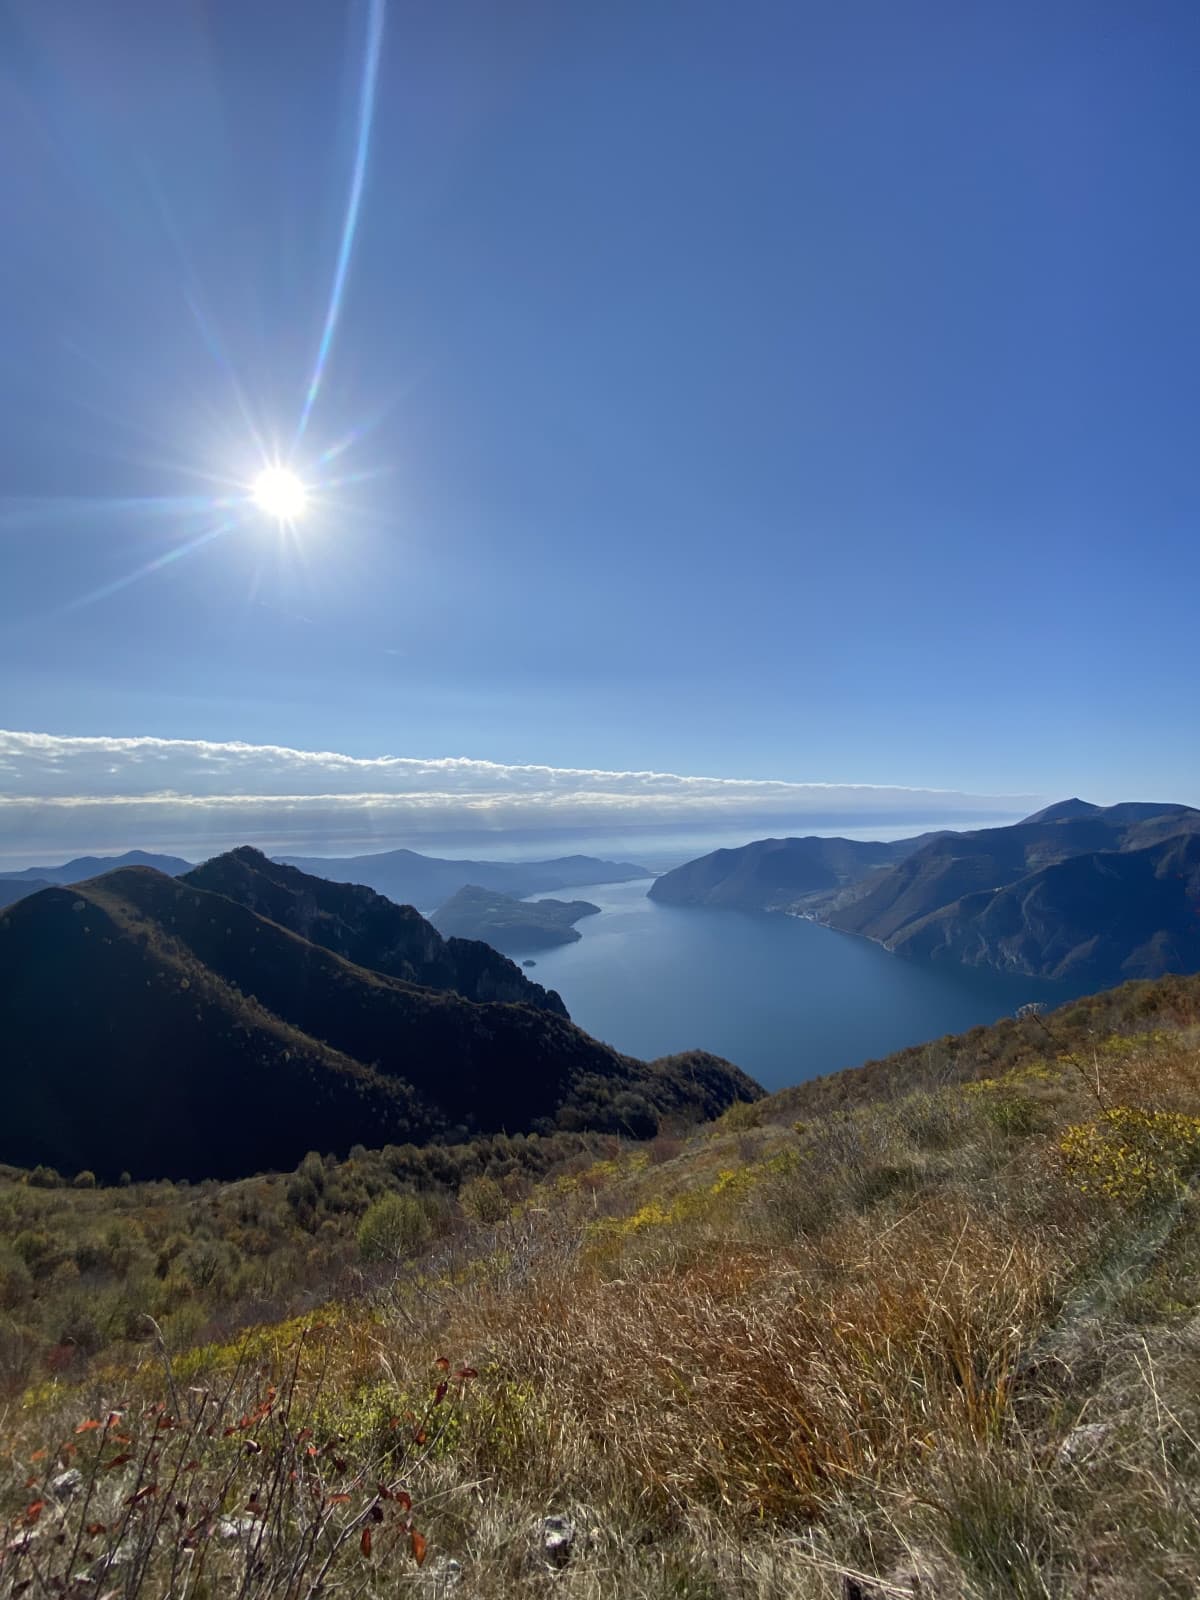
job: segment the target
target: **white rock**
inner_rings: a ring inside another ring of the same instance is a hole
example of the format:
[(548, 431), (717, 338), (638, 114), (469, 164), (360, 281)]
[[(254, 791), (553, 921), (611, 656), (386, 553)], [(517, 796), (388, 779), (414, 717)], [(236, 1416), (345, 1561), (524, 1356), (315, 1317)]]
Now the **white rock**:
[(83, 1476), (80, 1469), (72, 1467), (57, 1475), (50, 1483), (50, 1491), (55, 1498), (60, 1501), (67, 1501), (73, 1498), (79, 1492), (83, 1485)]
[(1112, 1425), (1103, 1421), (1081, 1425), (1073, 1429), (1066, 1435), (1059, 1448), (1057, 1458), (1060, 1463), (1078, 1462), (1092, 1456), (1110, 1434)]
[(575, 1525), (570, 1519), (562, 1516), (550, 1516), (542, 1519), (538, 1525), (538, 1534), (544, 1556), (554, 1566), (563, 1567), (571, 1558), (576, 1538)]

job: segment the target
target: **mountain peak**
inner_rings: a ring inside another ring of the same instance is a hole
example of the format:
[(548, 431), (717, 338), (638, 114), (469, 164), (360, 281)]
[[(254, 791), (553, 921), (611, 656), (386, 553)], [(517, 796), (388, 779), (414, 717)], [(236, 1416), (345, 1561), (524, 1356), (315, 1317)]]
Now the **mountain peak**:
[(1072, 797), (1051, 805), (1023, 819), (1023, 823), (1041, 823), (1071, 820), (1099, 813), (1103, 808), (1077, 797)]

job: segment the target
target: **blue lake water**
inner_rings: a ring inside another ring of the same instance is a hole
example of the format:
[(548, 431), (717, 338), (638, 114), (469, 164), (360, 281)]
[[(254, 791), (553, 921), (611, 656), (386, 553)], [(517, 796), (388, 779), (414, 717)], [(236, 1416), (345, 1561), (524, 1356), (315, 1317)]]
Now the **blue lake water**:
[(579, 923), (580, 942), (538, 954), (530, 977), (560, 992), (576, 1023), (626, 1053), (649, 1058), (696, 1046), (730, 1058), (771, 1090), (1011, 1014), (1023, 1003), (1038, 999), (1051, 1007), (1079, 993), (1064, 985), (1017, 978), (951, 965), (927, 965), (897, 958), (869, 941), (788, 916), (662, 906), (646, 897), (650, 879), (617, 885), (571, 888), (570, 898), (588, 899), (603, 910)]

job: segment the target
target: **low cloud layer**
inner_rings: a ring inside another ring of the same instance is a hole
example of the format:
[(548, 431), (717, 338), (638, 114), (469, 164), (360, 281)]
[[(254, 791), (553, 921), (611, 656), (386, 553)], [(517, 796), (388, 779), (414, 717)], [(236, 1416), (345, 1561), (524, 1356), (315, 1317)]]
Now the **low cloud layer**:
[(988, 796), (901, 787), (788, 782), (497, 764), (468, 758), (359, 757), (230, 742), (110, 737), (79, 738), (0, 730), (0, 856), (19, 864), (57, 854), (145, 846), (199, 856), (240, 841), (278, 850), (350, 853), (455, 836), (616, 833), (744, 826), (749, 832), (894, 827), (911, 819), (952, 825), (1015, 817), (1036, 807), (1042, 796)]

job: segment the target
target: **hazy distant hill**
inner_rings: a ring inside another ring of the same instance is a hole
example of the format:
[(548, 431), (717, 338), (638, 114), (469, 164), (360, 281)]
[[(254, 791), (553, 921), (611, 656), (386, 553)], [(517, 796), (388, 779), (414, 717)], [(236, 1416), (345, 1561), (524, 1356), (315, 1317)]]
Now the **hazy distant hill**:
[(469, 885), (460, 890), (432, 915), (431, 921), (443, 933), (487, 942), (498, 950), (521, 953), (578, 941), (581, 936), (573, 924), (581, 919), (598, 913), (600, 908), (587, 901), (562, 901), (554, 899), (523, 901), (496, 891)]
[(494, 889), (518, 898), (537, 893), (550, 893), (578, 885), (623, 882), (650, 876), (645, 868), (629, 863), (617, 863), (580, 855), (530, 862), (457, 861), (431, 857), (404, 849), (379, 854), (337, 858), (289, 857), (278, 858), (308, 873), (340, 882), (365, 884), (398, 903), (411, 904), (422, 910), (435, 909), (466, 885)]
[(473, 937), (447, 939), (411, 906), (399, 906), (367, 887), (333, 882), (270, 860), (252, 847), (242, 847), (204, 863), (185, 875), (181, 881), (223, 895), (355, 964), (430, 988), (455, 991), (470, 1000), (524, 1003), (565, 1016), (567, 1011), (559, 995), (534, 982), (490, 944)]
[(0, 878), (0, 908), (8, 905), (50, 886), (48, 880), (33, 878), (8, 879)]
[(144, 868), (126, 868), (74, 887), (50, 887), (0, 912), (0, 1007), (5, 1029), (5, 1115), (0, 1121), (0, 1160), (110, 1175), (229, 1176), (293, 1164), (309, 1149), (345, 1151), (351, 1144), (420, 1141), (451, 1131), (578, 1127), (646, 1134), (666, 1115), (708, 1115), (760, 1091), (735, 1067), (699, 1052), (646, 1065), (622, 1056), (552, 1012), (529, 1005), (479, 1004), (359, 967), (222, 895)]
[(875, 869), (892, 865), (919, 847), (925, 837), (891, 843), (816, 837), (765, 839), (737, 848), (717, 850), (666, 873), (655, 880), (648, 891), (651, 898), (665, 903), (716, 906), (754, 910), (793, 910), (804, 897), (826, 894), (858, 881)]
[(1184, 806), (1139, 802), (1100, 807), (1073, 797), (1010, 826), (929, 835), (918, 839), (868, 847), (835, 840), (765, 841), (702, 858), (658, 879), (650, 891), (657, 900), (800, 911), (840, 930), (863, 934), (900, 953), (988, 966), (1024, 975), (1104, 984), (1200, 968), (1200, 811)]
[(39, 881), (43, 883), (67, 884), (81, 881), (126, 866), (144, 866), (153, 868), (170, 876), (177, 876), (189, 870), (194, 863), (173, 856), (152, 854), (139, 850), (132, 850), (120, 855), (106, 857), (96, 856), (80, 857), (58, 866), (37, 866), (15, 871), (0, 872), (0, 881), (11, 882)]

